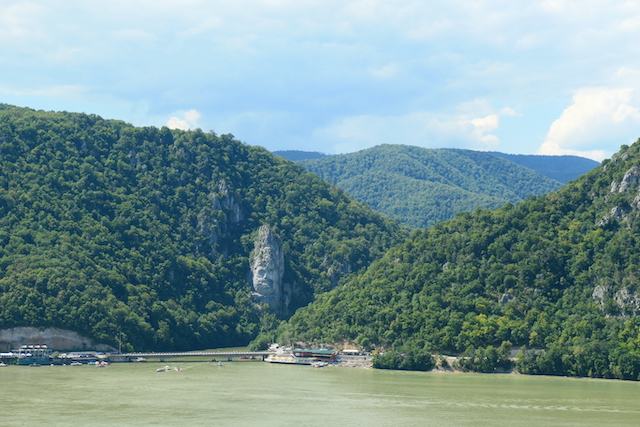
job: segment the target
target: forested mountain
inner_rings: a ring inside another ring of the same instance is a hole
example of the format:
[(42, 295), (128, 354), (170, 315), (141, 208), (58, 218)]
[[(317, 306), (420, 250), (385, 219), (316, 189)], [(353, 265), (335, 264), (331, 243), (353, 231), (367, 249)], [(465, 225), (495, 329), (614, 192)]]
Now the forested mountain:
[(318, 152), (312, 152), (296, 150), (281, 150), (279, 151), (273, 151), (273, 154), (280, 156), (288, 160), (296, 162), (304, 160), (315, 159), (322, 158), (328, 155)]
[[(588, 172), (600, 164), (590, 159), (577, 156), (565, 155), (552, 156), (548, 155), (529, 155), (509, 154), (498, 152), (488, 152), (489, 154), (506, 159), (517, 164), (533, 170), (553, 180), (559, 181), (564, 184)], [(319, 152), (311, 152), (296, 150), (273, 151), (274, 155), (275, 154), (295, 162), (299, 162), (305, 160), (312, 160), (328, 156)]]
[(428, 351), (462, 353), (469, 357), (461, 360), (471, 369), (491, 371), (512, 346), (545, 350), (522, 352), (517, 363), (519, 372), (633, 379), (640, 379), (640, 146), (639, 142), (630, 147), (625, 146), (610, 160), (554, 193), (529, 198), (518, 204), (509, 204), (495, 211), (478, 209), (471, 213), (462, 213), (427, 230), (415, 231), (409, 240), (393, 248), (361, 274), (331, 292), (319, 295), (313, 303), (297, 312), (280, 332), (280, 341), (335, 342), (354, 341), (362, 346), (377, 347), (406, 354)]
[(440, 221), (452, 218), (460, 211), (471, 211), (477, 207), (495, 209), (507, 203), (520, 201), (529, 195), (542, 194), (559, 188), (562, 184), (534, 171), (488, 153), (468, 150), (448, 149), (431, 149), (402, 145), (382, 145), (345, 155), (328, 156), (313, 160), (304, 160), (299, 163), (326, 180), (342, 188), (351, 196), (367, 204), (377, 211), (412, 227), (426, 228)]
[(54, 326), (78, 332), (102, 342), (114, 344), (119, 335), (128, 349), (183, 349), (245, 344), (263, 328), (271, 328), (277, 314), (285, 318), (319, 292), (330, 290), (342, 276), (362, 269), (392, 245), (406, 238), (407, 231), (298, 166), (261, 148), (244, 145), (229, 135), (148, 127), (140, 128), (94, 115), (37, 111), (0, 104), (0, 328), (23, 326)]
[(535, 170), (543, 175), (560, 182), (564, 184), (588, 172), (600, 164), (593, 160), (581, 157), (568, 155), (557, 156), (537, 155), (524, 155), (508, 154), (497, 152), (489, 152), (493, 155), (504, 158), (522, 166)]

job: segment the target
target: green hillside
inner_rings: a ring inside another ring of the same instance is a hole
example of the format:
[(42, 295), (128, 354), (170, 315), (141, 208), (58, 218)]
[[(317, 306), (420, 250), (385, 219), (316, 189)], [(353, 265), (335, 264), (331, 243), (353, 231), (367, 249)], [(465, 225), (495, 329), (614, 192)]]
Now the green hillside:
[[(330, 290), (342, 276), (362, 269), (392, 245), (406, 238), (406, 231), (298, 166), (261, 148), (248, 146), (228, 135), (133, 126), (94, 115), (39, 111), (0, 104), (0, 328), (23, 326), (54, 326), (78, 332), (112, 345), (120, 333), (128, 349), (208, 348), (244, 344), (277, 319), (270, 305), (256, 299), (251, 277), (261, 225), (269, 232), (269, 241), (280, 242), (282, 283), (287, 295), (270, 295), (281, 303), (276, 314), (284, 318), (313, 298), (313, 294)], [(268, 261), (276, 249), (262, 257)]]
[(489, 372), (508, 359), (509, 348), (525, 346), (529, 350), (521, 352), (515, 367), (522, 373), (640, 379), (640, 146), (640, 141), (629, 148), (625, 146), (609, 161), (554, 193), (529, 198), (518, 204), (509, 204), (495, 211), (478, 209), (471, 213), (460, 213), (452, 220), (440, 223), (427, 230), (414, 232), (409, 240), (393, 248), (380, 260), (343, 286), (318, 296), (312, 304), (298, 311), (280, 332), (279, 340), (330, 343), (352, 341), (366, 347), (388, 349), (392, 357), (380, 359), (384, 366), (399, 366), (408, 361), (401, 356), (438, 352), (462, 354), (461, 364), (464, 368)]
[(367, 204), (379, 212), (407, 225), (418, 228), (426, 228), (438, 222), (454, 217), (457, 212), (473, 210), (477, 207), (495, 209), (509, 202), (521, 201), (529, 195), (541, 194), (558, 189), (562, 184), (534, 171), (488, 153), (467, 150), (445, 149), (431, 149), (402, 145), (381, 145), (355, 153), (301, 161), (299, 163), (326, 180), (342, 188), (351, 196)]

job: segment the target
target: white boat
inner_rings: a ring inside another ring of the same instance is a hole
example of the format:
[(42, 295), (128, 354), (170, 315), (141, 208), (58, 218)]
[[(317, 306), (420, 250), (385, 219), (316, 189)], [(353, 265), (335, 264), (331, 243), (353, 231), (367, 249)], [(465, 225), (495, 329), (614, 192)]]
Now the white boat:
[(289, 353), (285, 353), (281, 354), (277, 354), (269, 355), (266, 359), (265, 357), (265, 362), (274, 363), (288, 364), (311, 365), (313, 360), (301, 358), (298, 358), (293, 355)]
[(315, 368), (319, 368), (323, 367), (328, 366), (328, 363), (326, 362), (321, 361), (318, 361), (311, 363), (311, 366)]
[(312, 365), (318, 362), (326, 364), (333, 361), (336, 352), (332, 350), (315, 350), (295, 349), (291, 351), (280, 352), (270, 355), (264, 359), (266, 362), (275, 363), (291, 364)]
[(82, 366), (82, 363), (78, 361), (72, 361), (70, 364), (70, 366)]

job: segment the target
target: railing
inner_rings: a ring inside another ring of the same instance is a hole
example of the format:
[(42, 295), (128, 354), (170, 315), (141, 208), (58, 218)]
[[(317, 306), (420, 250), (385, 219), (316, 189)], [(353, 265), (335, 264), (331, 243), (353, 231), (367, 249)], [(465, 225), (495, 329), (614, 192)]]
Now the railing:
[(187, 352), (139, 352), (115, 354), (112, 356), (125, 357), (165, 357), (188, 356), (225, 356), (229, 357), (238, 356), (267, 356), (276, 353), (265, 351), (234, 351), (228, 352), (200, 351), (191, 351)]

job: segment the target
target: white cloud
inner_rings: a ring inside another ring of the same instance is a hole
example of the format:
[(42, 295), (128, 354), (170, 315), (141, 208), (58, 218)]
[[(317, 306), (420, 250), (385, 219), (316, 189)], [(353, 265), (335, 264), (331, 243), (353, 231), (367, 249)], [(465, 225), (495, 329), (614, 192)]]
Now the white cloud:
[(582, 88), (575, 93), (572, 104), (564, 110), (561, 116), (553, 122), (538, 153), (555, 155), (564, 154), (579, 155), (601, 161), (608, 153), (598, 148), (617, 140), (618, 146), (638, 137), (640, 132), (640, 101), (635, 90), (631, 88)]
[(177, 117), (171, 117), (167, 122), (166, 124), (168, 128), (172, 129), (189, 130), (189, 124), (184, 120)]
[(472, 133), (473, 137), (477, 140), (487, 145), (487, 148), (494, 149), (498, 147), (500, 142), (497, 136), (489, 133), (495, 131), (499, 126), (499, 116), (495, 114), (492, 114), (485, 117), (472, 119), (470, 122), (475, 128)]
[(198, 127), (197, 123), (201, 115), (197, 110), (194, 109), (183, 112), (184, 119), (177, 117), (172, 117), (167, 121), (166, 125), (171, 129), (176, 129), (187, 130), (192, 129)]
[(505, 108), (497, 111), (489, 106), (485, 100), (478, 100), (460, 105), (452, 112), (448, 114), (424, 111), (419, 111), (396, 116), (363, 115), (346, 117), (316, 131), (314, 140), (329, 142), (332, 146), (332, 153), (343, 153), (352, 152), (383, 143), (416, 145), (430, 148), (453, 147), (483, 150), (495, 150), (500, 144), (500, 140), (493, 132), (499, 128), (501, 116), (517, 114), (512, 108)]
[(520, 116), (521, 114), (517, 112), (513, 109), (510, 107), (506, 107), (500, 110), (500, 115), (507, 116)]
[(399, 67), (395, 64), (390, 64), (383, 67), (371, 70), (371, 75), (376, 78), (381, 79), (385, 79), (390, 78), (396, 75)]
[(8, 43), (12, 45), (16, 43), (23, 43), (34, 39), (40, 40), (44, 37), (39, 27), (33, 27), (33, 21), (41, 19), (43, 15), (43, 8), (38, 5), (31, 2), (25, 2), (9, 5), (4, 7), (0, 7), (0, 43), (4, 44)]

